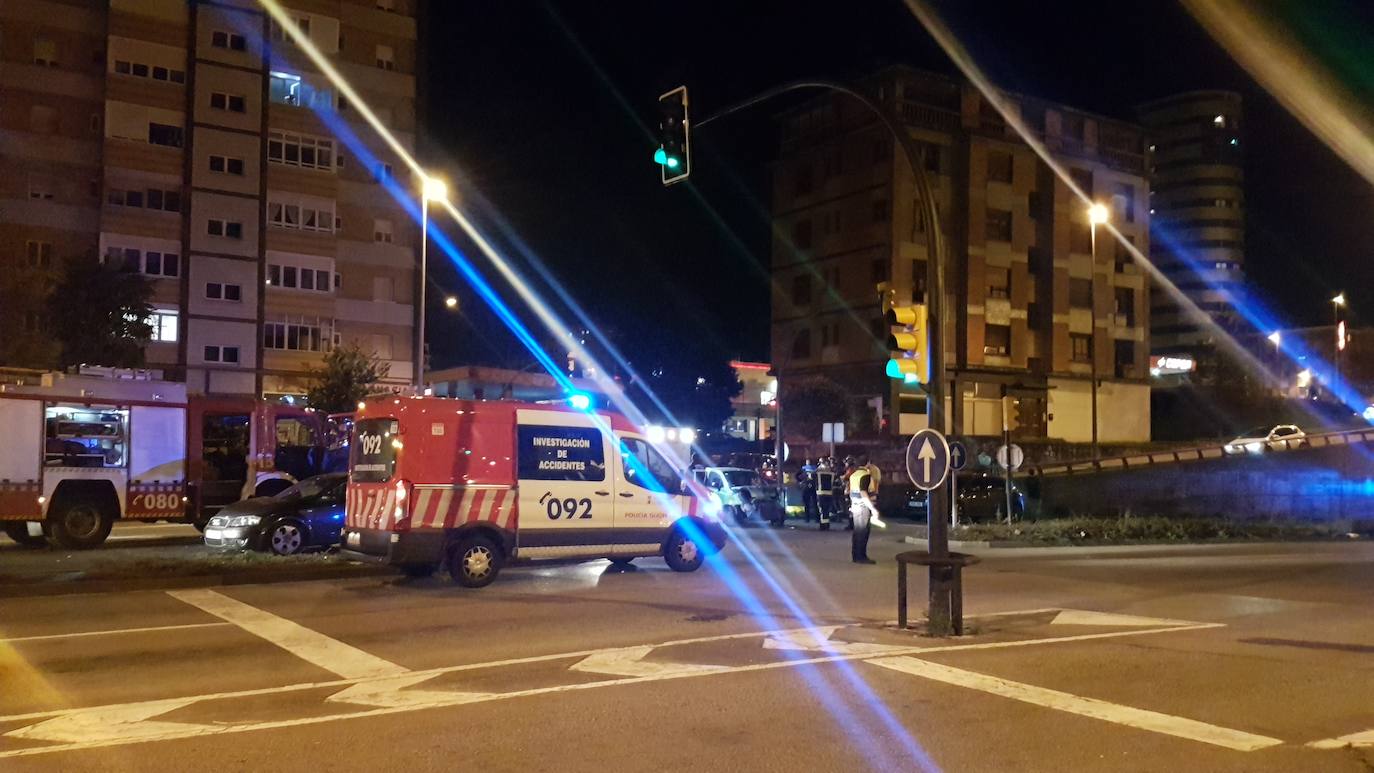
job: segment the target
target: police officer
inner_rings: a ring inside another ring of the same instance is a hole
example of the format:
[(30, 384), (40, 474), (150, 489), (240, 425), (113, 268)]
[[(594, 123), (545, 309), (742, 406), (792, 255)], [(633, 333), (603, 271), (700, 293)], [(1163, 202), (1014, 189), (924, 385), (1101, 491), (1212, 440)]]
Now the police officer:
[(820, 524), (820, 530), (828, 530), (830, 520), (835, 509), (833, 461), (823, 457), (819, 461), (816, 468), (816, 493), (818, 505)]
[(816, 468), (811, 459), (807, 457), (801, 469), (798, 480), (801, 490), (805, 521), (819, 520), (818, 507)]
[(867, 546), (870, 534), (870, 519), (875, 513), (873, 499), (876, 495), (876, 489), (866, 456), (862, 455), (848, 476), (848, 487), (850, 494), (850, 513), (853, 530), (851, 541), (852, 562), (862, 564), (872, 564), (877, 563), (867, 556)]

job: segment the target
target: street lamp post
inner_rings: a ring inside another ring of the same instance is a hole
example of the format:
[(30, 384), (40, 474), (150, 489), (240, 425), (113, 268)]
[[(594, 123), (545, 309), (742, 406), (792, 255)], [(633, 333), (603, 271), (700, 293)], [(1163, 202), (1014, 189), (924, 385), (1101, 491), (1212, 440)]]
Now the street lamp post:
[(1344, 333), (1340, 325), (1340, 308), (1347, 304), (1343, 290), (1331, 299), (1333, 310), (1333, 335), (1335, 339), (1335, 348), (1333, 352), (1335, 375), (1333, 382), (1330, 386), (1333, 393), (1342, 376), (1342, 355), (1344, 347)]
[[(1094, 287), (1089, 308), (1090, 314), (1091, 420), (1091, 452), (1094, 460), (1099, 459), (1098, 383), (1098, 363), (1095, 310), (1096, 302), (1096, 293)], [(1101, 203), (1094, 203), (1089, 206), (1087, 214), (1090, 225), (1093, 274), (1095, 278), (1096, 252), (1096, 231), (1098, 225), (1107, 223), (1109, 218), (1109, 209)]]
[[(427, 175), (423, 180), (421, 197), (422, 209), (422, 237), (420, 261), (420, 291), (417, 338), (418, 348), (416, 355), (416, 374), (415, 385), (417, 394), (423, 394), (424, 371), (426, 347), (425, 326), (427, 287), (427, 254), (429, 207), (430, 201), (446, 202), (448, 194), (446, 184), (440, 179)], [(456, 305), (456, 301), (450, 305), (446, 303), (451, 308)]]
[(1266, 337), (1274, 346), (1274, 379), (1281, 397), (1283, 391), (1281, 345), (1282, 339), (1281, 331), (1276, 330)]

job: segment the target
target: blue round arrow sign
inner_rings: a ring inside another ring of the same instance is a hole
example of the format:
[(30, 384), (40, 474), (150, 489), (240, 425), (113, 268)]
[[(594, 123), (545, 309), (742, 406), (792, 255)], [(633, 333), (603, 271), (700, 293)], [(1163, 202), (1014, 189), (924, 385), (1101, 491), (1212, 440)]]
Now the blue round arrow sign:
[(923, 429), (916, 433), (909, 443), (906, 455), (906, 464), (909, 477), (918, 489), (929, 491), (940, 486), (948, 473), (950, 465), (950, 448), (944, 436), (939, 432), (932, 429)]
[(962, 442), (958, 441), (949, 442), (950, 465), (950, 469), (954, 471), (959, 471), (965, 468), (968, 461), (968, 453), (966, 448)]

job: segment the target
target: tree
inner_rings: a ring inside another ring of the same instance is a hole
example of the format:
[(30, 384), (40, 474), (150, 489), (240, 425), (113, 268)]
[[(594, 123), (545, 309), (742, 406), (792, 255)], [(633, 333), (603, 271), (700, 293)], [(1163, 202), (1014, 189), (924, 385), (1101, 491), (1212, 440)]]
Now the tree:
[(840, 384), (822, 376), (814, 376), (782, 381), (779, 399), (782, 411), (782, 428), (785, 436), (820, 441), (822, 424), (830, 422), (852, 422), (851, 397)]
[(331, 350), (325, 355), (322, 368), (310, 370), (312, 382), (307, 392), (307, 401), (311, 407), (330, 413), (340, 413), (354, 410), (357, 404), (371, 394), (373, 385), (380, 381), (387, 367), (375, 354), (363, 351), (355, 342)]
[(66, 260), (61, 277), (48, 300), (48, 316), (54, 336), (60, 344), (59, 366), (86, 364), (120, 367), (141, 367), (144, 363), (144, 347), (152, 335), (150, 298), (153, 290), (146, 277), (100, 261), (92, 253)]

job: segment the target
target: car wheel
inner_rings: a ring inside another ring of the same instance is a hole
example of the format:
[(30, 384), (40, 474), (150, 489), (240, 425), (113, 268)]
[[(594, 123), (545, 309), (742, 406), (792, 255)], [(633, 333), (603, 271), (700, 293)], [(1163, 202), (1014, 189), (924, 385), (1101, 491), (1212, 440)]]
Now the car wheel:
[(749, 521), (749, 517), (740, 506), (728, 506), (728, 509), (733, 520), (737, 525), (743, 526), (747, 525)]
[(96, 502), (84, 498), (65, 502), (57, 512), (49, 514), (46, 531), (56, 546), (67, 549), (91, 549), (103, 543), (112, 529), (114, 517)]
[(298, 554), (305, 546), (306, 542), (304, 530), (299, 523), (285, 519), (273, 525), (267, 535), (267, 547), (272, 554), (284, 556)]
[(686, 535), (681, 528), (674, 529), (665, 546), (664, 555), (665, 561), (672, 570), (679, 572), (691, 572), (699, 568), (704, 559), (704, 554), (697, 544)]
[(484, 587), (494, 581), (501, 568), (502, 557), (494, 543), (483, 535), (470, 535), (459, 540), (449, 551), (447, 567), (453, 581), (465, 587), (474, 588)]
[(41, 534), (35, 536), (29, 533), (26, 521), (8, 521), (3, 524), (4, 533), (13, 541), (24, 547), (31, 548), (45, 547), (47, 543), (46, 537)]

